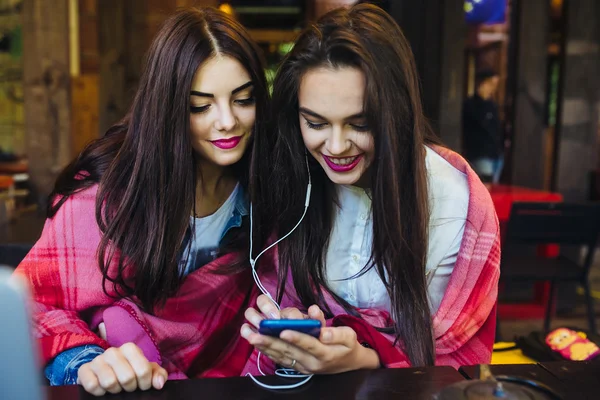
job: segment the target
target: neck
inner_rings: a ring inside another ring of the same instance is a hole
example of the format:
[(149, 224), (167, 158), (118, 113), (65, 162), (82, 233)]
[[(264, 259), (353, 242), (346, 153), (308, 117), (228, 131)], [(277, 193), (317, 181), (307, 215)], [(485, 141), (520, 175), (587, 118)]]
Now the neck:
[(218, 166), (214, 164), (199, 160), (197, 164), (197, 171), (198, 179), (196, 186), (195, 217), (203, 217), (212, 214), (218, 209), (229, 196), (234, 188), (237, 182), (230, 168), (226, 167)]
[(200, 194), (204, 197), (212, 197), (221, 191), (222, 186), (226, 185), (231, 179), (233, 177), (229, 168), (216, 165), (200, 159), (197, 164), (197, 175), (196, 192)]

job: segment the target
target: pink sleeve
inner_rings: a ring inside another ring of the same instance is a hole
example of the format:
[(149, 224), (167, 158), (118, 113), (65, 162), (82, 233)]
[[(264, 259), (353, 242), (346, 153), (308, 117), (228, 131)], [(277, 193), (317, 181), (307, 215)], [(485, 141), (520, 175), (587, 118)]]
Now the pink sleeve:
[(102, 277), (97, 264), (96, 253), (100, 235), (95, 219), (95, 187), (77, 194), (65, 202), (54, 217), (46, 221), (41, 237), (14, 272), (23, 276), (29, 284), (32, 295), (31, 311), (34, 325), (34, 333), (40, 342), (44, 363), (67, 349), (83, 345), (92, 344), (107, 348), (107, 343), (92, 332), (82, 316), (88, 314), (93, 310), (111, 303), (113, 300), (102, 291)]

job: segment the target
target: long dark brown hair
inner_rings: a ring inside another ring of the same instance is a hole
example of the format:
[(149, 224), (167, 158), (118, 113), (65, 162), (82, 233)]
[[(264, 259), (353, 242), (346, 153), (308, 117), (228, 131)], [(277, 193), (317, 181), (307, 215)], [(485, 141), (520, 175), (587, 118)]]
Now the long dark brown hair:
[[(300, 34), (292, 50), (283, 61), (275, 79), (272, 100), (273, 127), (266, 136), (257, 138), (257, 149), (270, 153), (256, 159), (258, 170), (266, 176), (271, 170), (268, 190), (261, 190), (257, 219), (261, 223), (257, 235), (264, 235), (273, 230), (284, 236), (298, 221), (304, 210), (305, 189), (308, 181), (304, 145), (300, 131), (298, 94), (301, 81), (308, 69), (320, 67), (336, 68), (353, 67), (360, 69), (366, 77), (364, 112), (375, 142), (375, 156), (369, 170), (373, 215), (373, 238), (371, 259), (363, 271), (375, 267), (390, 295), (395, 326), (382, 328), (394, 333), (413, 365), (432, 365), (434, 361), (434, 344), (425, 275), (429, 214), (424, 145), (435, 141), (423, 114), (414, 59), (409, 45), (398, 25), (384, 10), (372, 5), (364, 4), (331, 11)], [(290, 268), (295, 288), (304, 306), (319, 304), (329, 312), (323, 297), (323, 287), (350, 313), (357, 315), (356, 310), (326, 287), (324, 261), (332, 228), (336, 199), (334, 186), (316, 160), (309, 156), (309, 166), (312, 178), (312, 197), (305, 219), (295, 232), (279, 245), (280, 279), (278, 297), (282, 296), (285, 289), (285, 279)]]
[[(104, 291), (109, 281), (118, 296), (135, 298), (146, 309), (151, 311), (175, 293), (182, 283), (178, 263), (183, 254), (183, 243), (195, 202), (195, 190), (198, 177), (190, 133), (190, 94), (193, 77), (199, 67), (217, 53), (235, 58), (247, 70), (254, 85), (253, 95), (256, 101), (256, 120), (252, 136), (262, 135), (267, 109), (268, 93), (260, 51), (240, 24), (219, 10), (203, 8), (180, 11), (166, 21), (151, 44), (135, 98), (126, 117), (107, 131), (104, 136), (88, 145), (82, 152), (59, 176), (49, 199), (48, 217), (52, 219), (68, 196), (99, 183), (96, 201), (96, 220), (103, 234), (98, 249), (98, 263), (104, 277)], [(232, 168), (241, 185), (247, 190), (249, 156), (249, 151)], [(240, 257), (246, 257), (247, 235), (244, 240), (237, 240)]]

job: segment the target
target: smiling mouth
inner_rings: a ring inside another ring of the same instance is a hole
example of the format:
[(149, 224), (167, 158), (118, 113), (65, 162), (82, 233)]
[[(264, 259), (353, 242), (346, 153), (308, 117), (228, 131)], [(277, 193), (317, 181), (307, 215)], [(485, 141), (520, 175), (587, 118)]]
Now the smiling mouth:
[(235, 136), (235, 137), (224, 139), (220, 139), (212, 141), (210, 141), (213, 145), (221, 149), (231, 149), (236, 147), (240, 142), (242, 138), (242, 136)]
[(333, 171), (338, 172), (346, 172), (351, 170), (355, 168), (363, 157), (363, 153), (358, 155), (349, 157), (333, 157), (322, 155), (326, 163)]

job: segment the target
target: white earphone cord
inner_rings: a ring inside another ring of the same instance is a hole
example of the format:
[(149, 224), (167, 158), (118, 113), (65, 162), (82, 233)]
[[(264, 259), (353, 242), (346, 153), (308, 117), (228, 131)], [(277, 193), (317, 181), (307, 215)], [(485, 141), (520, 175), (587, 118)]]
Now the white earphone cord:
[[(306, 194), (304, 211), (300, 219), (294, 227), (285, 235), (267, 247), (258, 254), (256, 258), (252, 258), (253, 250), (253, 211), (252, 202), (250, 205), (250, 232), (249, 255), (249, 259), (252, 270), (252, 274), (256, 284), (263, 294), (265, 294), (280, 310), (280, 306), (275, 300), (261, 282), (255, 267), (256, 263), (260, 256), (285, 239), (294, 232), (303, 220), (306, 214), (310, 202), (311, 192), (311, 176), (306, 153), (305, 158), (308, 174), (308, 182)], [(287, 368), (280, 368), (275, 370), (275, 374), (280, 377), (299, 379), (304, 379), (300, 382), (289, 385), (268, 385), (261, 382), (249, 373), (245, 374), (252, 379), (256, 384), (264, 388), (277, 390), (286, 389), (293, 389), (301, 386), (307, 383), (313, 376), (312, 374), (308, 375), (299, 373), (293, 369)], [(257, 359), (257, 367), (260, 373), (264, 376), (267, 375), (261, 370), (260, 363), (261, 352), (259, 352)]]

